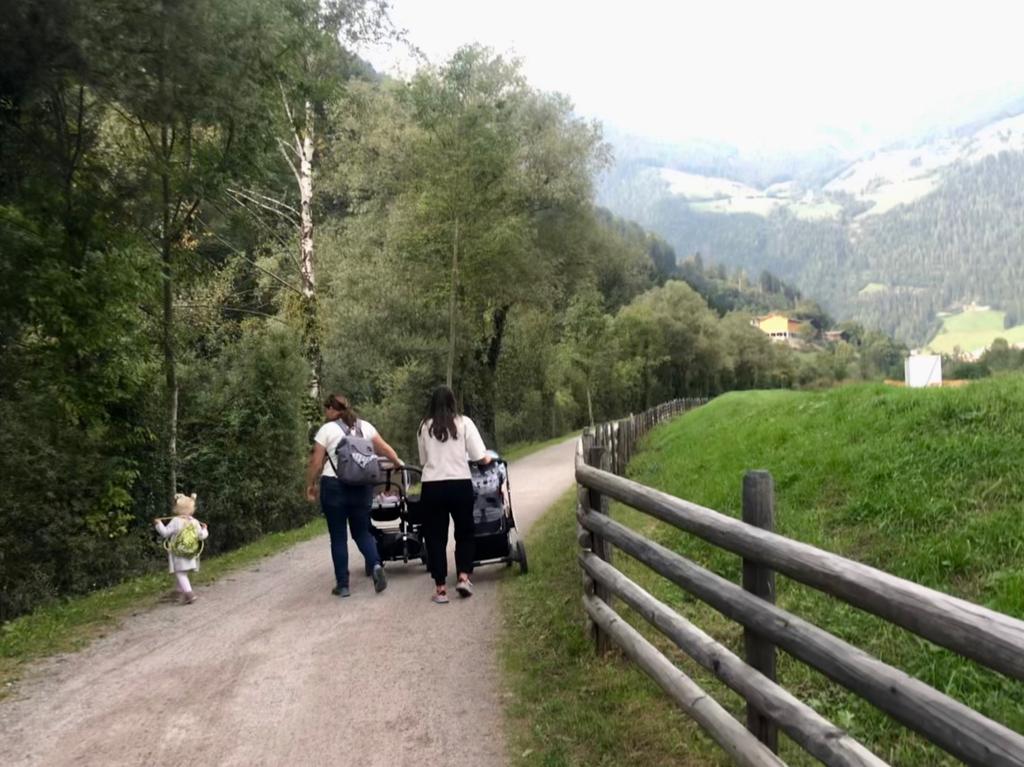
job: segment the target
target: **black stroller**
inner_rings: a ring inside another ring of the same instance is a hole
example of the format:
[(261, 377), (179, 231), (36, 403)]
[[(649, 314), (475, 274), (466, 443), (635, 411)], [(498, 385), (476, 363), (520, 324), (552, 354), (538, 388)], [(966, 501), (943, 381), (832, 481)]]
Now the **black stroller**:
[(513, 515), (507, 462), (492, 452), (492, 461), (487, 464), (470, 463), (471, 474), (474, 491), (474, 516), (476, 559), (474, 565), (504, 563), (507, 567), (518, 562), (521, 574), (527, 573), (528, 567), (525, 546), (519, 535)]
[(410, 496), (410, 491), (420, 480), (421, 469), (410, 466), (395, 468), (385, 464), (385, 477), (383, 482), (374, 488), (374, 496), (371, 508), (371, 532), (375, 539), (379, 555), (384, 562), (397, 561), (408, 563), (412, 558), (426, 562), (426, 553), (421, 521), (419, 517), (418, 496)]

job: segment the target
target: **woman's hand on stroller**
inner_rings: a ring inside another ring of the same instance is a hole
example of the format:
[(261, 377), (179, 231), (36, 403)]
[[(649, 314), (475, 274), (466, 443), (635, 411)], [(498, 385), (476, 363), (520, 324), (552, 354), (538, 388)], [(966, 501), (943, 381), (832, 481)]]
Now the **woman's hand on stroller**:
[(501, 460), (499, 455), (494, 449), (489, 449), (484, 452), (483, 457), (475, 462), (479, 467), (487, 467), (492, 468), (497, 465)]

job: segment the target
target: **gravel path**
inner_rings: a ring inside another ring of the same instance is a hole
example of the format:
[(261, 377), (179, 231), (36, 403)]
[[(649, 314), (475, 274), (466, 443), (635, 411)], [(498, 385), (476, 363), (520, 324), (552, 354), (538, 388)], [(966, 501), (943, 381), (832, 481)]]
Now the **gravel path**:
[[(500, 624), (496, 603), (498, 581), (518, 575), (518, 568), (482, 567), (474, 577), (476, 596), (440, 607), (431, 603), (432, 584), (420, 565), (389, 565), (389, 589), (376, 596), (369, 580), (357, 576), (363, 561), (352, 546), (353, 596), (345, 601), (334, 597), (327, 536), (298, 545), (199, 591), (200, 599), (192, 606), (163, 605), (132, 617), (118, 629), (81, 652), (44, 661), (0, 707), (0, 764), (7, 765), (347, 765), (400, 767), (404, 765), (489, 766), (506, 762), (496, 644)], [(509, 471), (517, 523), (522, 531), (572, 484), (573, 439), (513, 463)]]

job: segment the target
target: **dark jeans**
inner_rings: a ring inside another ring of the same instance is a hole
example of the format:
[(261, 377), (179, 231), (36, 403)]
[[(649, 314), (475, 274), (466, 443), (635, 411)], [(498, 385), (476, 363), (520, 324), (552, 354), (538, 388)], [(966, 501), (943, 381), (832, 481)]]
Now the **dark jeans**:
[(437, 586), (446, 582), (448, 568), (447, 551), (449, 523), (449, 514), (454, 522), (455, 538), (455, 559), (458, 572), (472, 575), (475, 556), (473, 509), (474, 499), (471, 479), (459, 480), (423, 481), (421, 495), (421, 507), (423, 511), (424, 531), (431, 574)]
[(331, 551), (337, 585), (341, 587), (349, 587), (347, 524), (360, 551), (365, 559), (367, 567), (371, 568), (381, 562), (374, 539), (370, 531), (370, 513), (372, 498), (372, 486), (344, 485), (333, 477), (322, 477), (320, 483), (320, 503), (328, 525)]

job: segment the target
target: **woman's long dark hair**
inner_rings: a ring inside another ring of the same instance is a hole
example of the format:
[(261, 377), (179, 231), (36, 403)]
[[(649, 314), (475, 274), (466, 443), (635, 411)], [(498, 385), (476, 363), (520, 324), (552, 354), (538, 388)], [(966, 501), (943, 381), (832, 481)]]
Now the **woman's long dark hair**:
[(450, 436), (454, 441), (458, 436), (455, 419), (458, 414), (456, 408), (455, 397), (451, 389), (444, 385), (440, 385), (433, 391), (428, 406), (426, 415), (421, 424), (421, 430), (429, 419), (431, 422), (428, 434), (443, 442), (447, 441)]
[(332, 393), (325, 399), (324, 406), (332, 408), (340, 413), (339, 417), (350, 429), (355, 428), (357, 420), (357, 415), (348, 400), (344, 395), (336, 393)]

